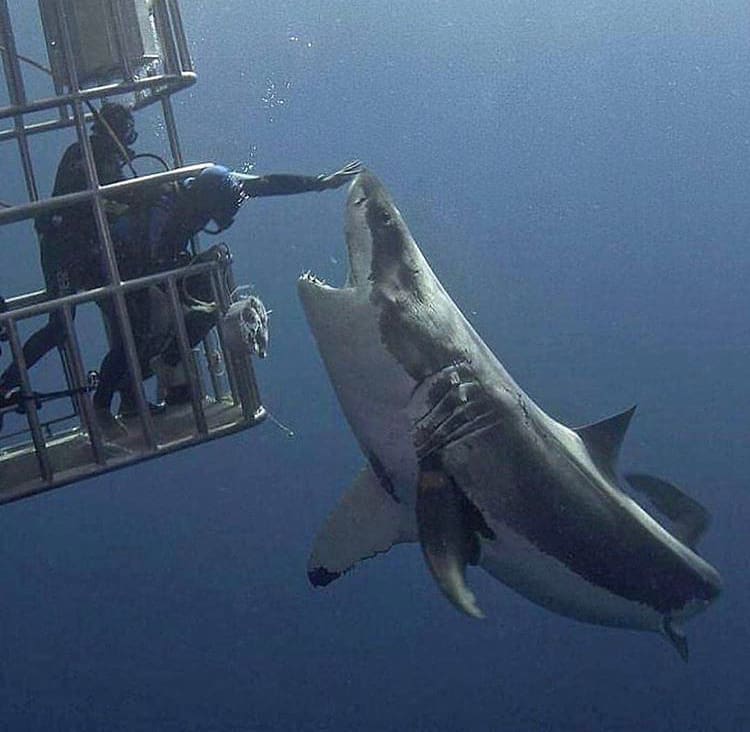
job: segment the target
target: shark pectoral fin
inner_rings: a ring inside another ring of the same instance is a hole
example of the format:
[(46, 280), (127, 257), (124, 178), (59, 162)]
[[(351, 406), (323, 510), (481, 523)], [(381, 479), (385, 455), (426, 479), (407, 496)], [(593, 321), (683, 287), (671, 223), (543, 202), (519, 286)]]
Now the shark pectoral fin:
[(359, 474), (350, 488), (344, 495), (316, 537), (308, 564), (308, 578), (314, 586), (325, 586), (350, 569), (358, 562), (388, 550), (396, 543), (416, 542), (418, 538), (413, 512), (397, 501), (385, 490), (371, 468), (367, 466)]
[(477, 563), (479, 551), (478, 540), (467, 515), (467, 501), (443, 470), (431, 470), (422, 468), (419, 478), (416, 509), (419, 538), (426, 562), (439, 587), (449, 600), (460, 610), (473, 617), (480, 618), (485, 617), (476, 603), (474, 595), (465, 583), (465, 570), (468, 563)]
[(654, 507), (663, 514), (672, 522), (671, 533), (678, 539), (693, 549), (710, 524), (710, 515), (706, 508), (669, 482), (646, 474), (629, 474), (624, 477), (634, 489), (647, 496)]
[(688, 663), (689, 653), (687, 637), (681, 629), (673, 624), (671, 618), (665, 617), (662, 623), (662, 630), (664, 635), (678, 653), (684, 662)]

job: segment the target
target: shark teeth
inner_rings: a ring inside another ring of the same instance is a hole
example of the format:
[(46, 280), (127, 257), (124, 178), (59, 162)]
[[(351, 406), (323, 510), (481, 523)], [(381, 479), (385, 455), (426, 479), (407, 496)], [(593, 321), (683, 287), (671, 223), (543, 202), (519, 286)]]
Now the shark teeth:
[(310, 271), (309, 270), (302, 273), (301, 278), (306, 281), (318, 285), (327, 285), (327, 281), (319, 277)]

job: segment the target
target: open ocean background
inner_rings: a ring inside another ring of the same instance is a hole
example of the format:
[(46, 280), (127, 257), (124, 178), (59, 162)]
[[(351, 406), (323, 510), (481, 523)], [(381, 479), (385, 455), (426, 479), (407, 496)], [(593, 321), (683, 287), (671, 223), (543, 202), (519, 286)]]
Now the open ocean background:
[[(364, 462), (336, 402), (297, 300), (294, 280), (306, 268), (337, 283), (344, 279), (343, 191), (252, 201), (226, 236), (235, 253), (237, 281), (252, 283), (273, 311), (271, 355), (256, 367), (266, 406), (297, 433), (291, 439), (269, 422), (250, 432), (0, 509), (0, 729), (12, 731), (202, 732), (288, 730), (576, 732), (739, 732), (750, 729), (750, 581), (748, 409), (750, 405), (750, 7), (745, 0), (543, 0), (294, 1), (184, 0), (181, 5), (199, 76), (198, 84), (174, 98), (186, 158), (265, 172), (320, 173), (359, 157), (387, 183), (435, 272), (521, 385), (547, 412), (573, 426), (639, 404), (620, 462), (623, 469), (654, 472), (675, 481), (707, 506), (715, 519), (701, 551), (723, 574), (726, 590), (719, 602), (687, 626), (692, 655), (688, 665), (658, 636), (581, 625), (538, 608), (478, 571), (469, 578), (489, 619), (476, 623), (460, 615), (439, 595), (416, 546), (398, 547), (321, 591), (308, 586), (304, 567), (314, 534)], [(41, 287), (36, 241), (27, 223), (0, 232), (0, 292), (7, 296)], [(37, 28), (36, 2), (10, 2), (20, 52), (47, 61)], [(42, 191), (50, 191), (57, 161), (74, 134), (69, 130), (32, 143)], [(24, 200), (14, 146), (0, 147), (0, 200)], [(165, 135), (151, 110), (138, 115), (138, 151), (165, 151)], [(56, 356), (33, 372), (40, 384), (59, 385)], [(25, 68), (30, 90), (47, 81)], [(97, 368), (102, 349), (92, 350), (87, 366)], [(82, 327), (97, 316), (81, 312)]]

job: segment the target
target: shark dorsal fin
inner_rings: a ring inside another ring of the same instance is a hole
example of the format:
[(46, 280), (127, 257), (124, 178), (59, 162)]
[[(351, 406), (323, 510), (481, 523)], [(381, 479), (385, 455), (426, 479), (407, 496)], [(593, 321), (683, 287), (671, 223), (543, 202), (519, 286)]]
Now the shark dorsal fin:
[(617, 460), (624, 437), (636, 407), (635, 405), (623, 412), (600, 421), (574, 429), (584, 443), (590, 455), (599, 468), (609, 474), (614, 474)]

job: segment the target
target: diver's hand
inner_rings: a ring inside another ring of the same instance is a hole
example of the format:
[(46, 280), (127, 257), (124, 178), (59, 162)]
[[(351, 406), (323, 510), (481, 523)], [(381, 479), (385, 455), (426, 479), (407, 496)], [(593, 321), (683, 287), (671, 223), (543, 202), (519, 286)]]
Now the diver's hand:
[(364, 167), (359, 160), (353, 160), (339, 170), (331, 174), (318, 176), (317, 179), (319, 183), (319, 190), (337, 189), (346, 183), (352, 178), (364, 170)]

